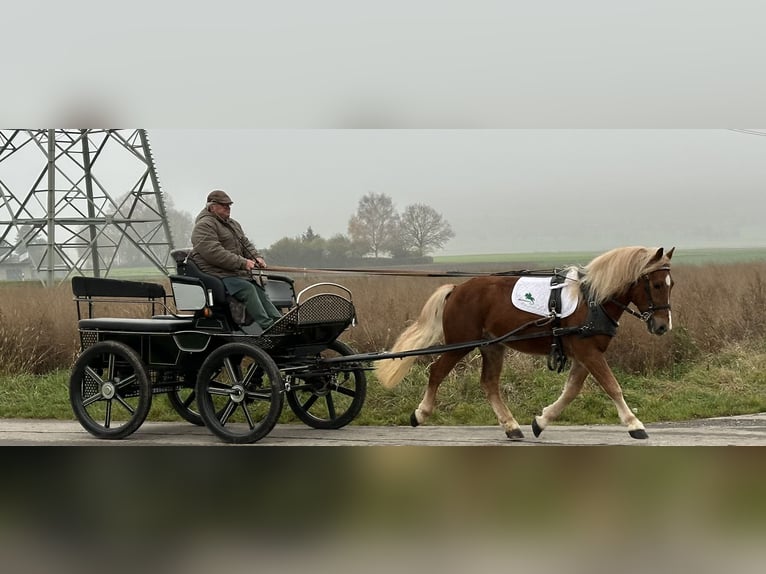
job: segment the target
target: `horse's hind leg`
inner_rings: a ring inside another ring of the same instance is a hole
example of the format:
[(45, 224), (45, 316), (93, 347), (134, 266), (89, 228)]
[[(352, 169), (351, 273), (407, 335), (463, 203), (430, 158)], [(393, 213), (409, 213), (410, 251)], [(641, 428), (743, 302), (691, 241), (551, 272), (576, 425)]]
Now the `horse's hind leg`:
[(481, 348), (482, 359), (481, 386), (491, 406), (497, 417), (499, 423), (509, 439), (520, 439), (524, 437), (519, 425), (502, 399), (499, 390), (499, 382), (506, 348), (502, 345), (492, 345)]
[(532, 428), (535, 435), (538, 438), (542, 432), (550, 422), (558, 418), (563, 411), (577, 396), (581, 391), (585, 380), (589, 372), (580, 362), (574, 361), (563, 390), (561, 394), (556, 401), (543, 409), (541, 415), (533, 417)]
[(424, 423), (434, 410), (436, 393), (440, 384), (443, 380), (461, 359), (468, 353), (469, 349), (454, 350), (456, 351), (447, 352), (440, 356), (431, 366), (429, 372), (429, 381), (423, 399), (417, 408), (412, 414), (410, 420), (412, 426), (415, 427)]

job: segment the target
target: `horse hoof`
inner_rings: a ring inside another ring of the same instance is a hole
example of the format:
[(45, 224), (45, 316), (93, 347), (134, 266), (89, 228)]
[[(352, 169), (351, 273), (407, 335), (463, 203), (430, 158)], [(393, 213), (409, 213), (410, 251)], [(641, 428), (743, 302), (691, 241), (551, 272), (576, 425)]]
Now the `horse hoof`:
[(536, 420), (536, 416), (535, 418), (533, 418), (531, 426), (535, 437), (539, 437), (543, 430), (539, 425)]
[(633, 430), (629, 431), (629, 434), (632, 438), (637, 439), (648, 439), (649, 437), (645, 430), (643, 429), (636, 429), (638, 430)]
[(412, 427), (416, 427), (420, 424), (417, 419), (415, 411), (412, 412), (410, 419), (410, 423)]
[(512, 440), (519, 440), (524, 438), (524, 436), (521, 430), (517, 428), (506, 432), (507, 437)]

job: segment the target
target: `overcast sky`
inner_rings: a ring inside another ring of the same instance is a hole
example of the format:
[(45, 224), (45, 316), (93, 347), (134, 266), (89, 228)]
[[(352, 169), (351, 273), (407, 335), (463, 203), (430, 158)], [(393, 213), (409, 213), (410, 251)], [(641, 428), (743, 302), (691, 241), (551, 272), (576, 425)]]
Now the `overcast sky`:
[(236, 0), (169, 2), (139, 0), (112, 6), (96, 0), (73, 0), (63, 3), (28, 0), (3, 13), (5, 54), (0, 99), (0, 126), (119, 126), (147, 127), (164, 188), (181, 208), (196, 213), (209, 189), (222, 187), (236, 199), (234, 212), (260, 247), (309, 227), (325, 236), (343, 232), (360, 196), (369, 192), (389, 194), (400, 210), (414, 202), (425, 202), (441, 212), (457, 233), (444, 253), (461, 253), (604, 248), (628, 243), (726, 246), (766, 244), (759, 219), (764, 206), (766, 138), (727, 130), (765, 125), (766, 77), (764, 72), (766, 5), (762, 0), (645, 0), (641, 2), (546, 0), (374, 0)]
[(177, 207), (197, 214), (209, 190), (224, 188), (235, 202), (232, 215), (242, 223), (258, 246), (266, 247), (282, 237), (299, 235), (309, 227), (324, 237), (347, 232), (347, 223), (364, 193), (388, 194), (400, 211), (412, 203), (426, 203), (439, 211), (452, 226), (456, 234), (440, 254), (492, 253), (563, 250), (598, 250), (629, 244), (701, 247), (766, 246), (766, 227), (763, 223), (766, 187), (766, 137), (727, 130), (321, 130), (223, 130), (157, 129), (148, 131), (162, 185)]

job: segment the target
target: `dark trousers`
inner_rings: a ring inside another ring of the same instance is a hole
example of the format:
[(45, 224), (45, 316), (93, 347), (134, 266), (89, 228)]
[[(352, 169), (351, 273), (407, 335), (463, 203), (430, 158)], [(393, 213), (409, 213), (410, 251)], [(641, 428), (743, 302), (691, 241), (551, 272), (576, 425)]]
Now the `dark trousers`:
[(281, 314), (269, 299), (264, 289), (254, 283), (239, 277), (226, 277), (222, 279), (227, 289), (231, 295), (244, 304), (248, 312), (259, 326), (264, 329), (268, 328), (275, 320), (280, 318)]

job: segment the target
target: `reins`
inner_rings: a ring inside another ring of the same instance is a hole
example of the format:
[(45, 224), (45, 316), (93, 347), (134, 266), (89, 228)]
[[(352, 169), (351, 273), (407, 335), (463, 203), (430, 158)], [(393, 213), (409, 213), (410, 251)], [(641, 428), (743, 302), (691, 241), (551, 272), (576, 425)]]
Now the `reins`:
[(530, 270), (526, 269), (497, 272), (438, 271), (422, 271), (376, 268), (313, 268), (278, 266), (269, 265), (265, 270), (267, 272), (272, 271), (290, 273), (344, 274), (356, 274), (413, 277), (442, 277), (446, 278), (453, 277), (464, 278), (488, 276), (549, 276), (558, 274), (558, 270)]

